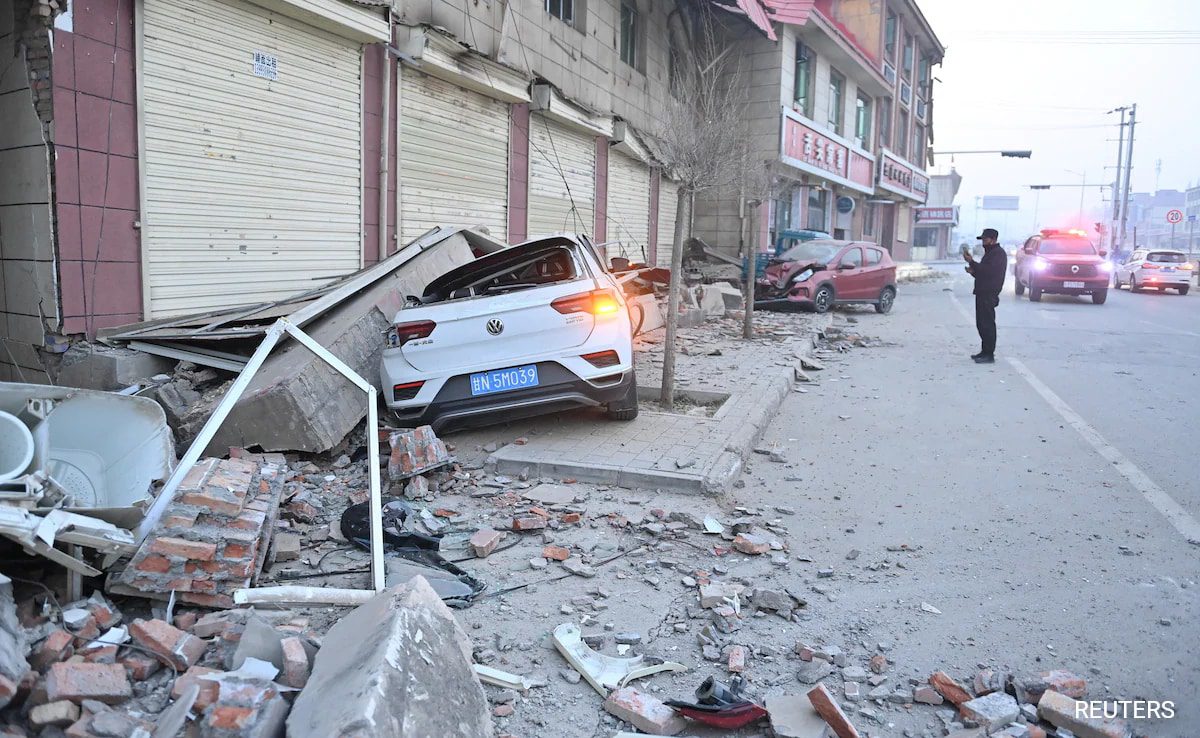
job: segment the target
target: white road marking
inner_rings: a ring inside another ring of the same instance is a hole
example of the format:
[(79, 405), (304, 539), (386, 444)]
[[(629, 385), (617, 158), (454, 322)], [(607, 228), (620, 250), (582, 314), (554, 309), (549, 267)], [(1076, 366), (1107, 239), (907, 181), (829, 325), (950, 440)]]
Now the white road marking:
[(1096, 452), (1113, 464), (1114, 468), (1126, 478), (1132, 486), (1190, 542), (1200, 542), (1200, 523), (1193, 517), (1119, 450), (1111, 444), (1092, 426), (1088, 423), (1060, 397), (1037, 377), (1019, 359), (1008, 357), (1008, 361), (1039, 395), (1091, 445)]
[[(1067, 403), (1044, 383), (1018, 359), (1007, 356), (1007, 360), (1022, 377), (1068, 424), (1072, 426), (1097, 453), (1108, 461), (1188, 541), (1200, 543), (1200, 523), (1120, 451), (1108, 441)], [(949, 293), (953, 303), (968, 322), (973, 319), (954, 293)]]

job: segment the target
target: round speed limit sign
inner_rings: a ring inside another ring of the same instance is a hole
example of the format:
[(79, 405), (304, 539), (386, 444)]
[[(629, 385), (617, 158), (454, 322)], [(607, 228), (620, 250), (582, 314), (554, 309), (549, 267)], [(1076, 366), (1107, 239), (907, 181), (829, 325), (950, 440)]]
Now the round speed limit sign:
[(1177, 224), (1183, 221), (1184, 215), (1182, 211), (1178, 209), (1172, 209), (1167, 212), (1166, 219), (1169, 224)]

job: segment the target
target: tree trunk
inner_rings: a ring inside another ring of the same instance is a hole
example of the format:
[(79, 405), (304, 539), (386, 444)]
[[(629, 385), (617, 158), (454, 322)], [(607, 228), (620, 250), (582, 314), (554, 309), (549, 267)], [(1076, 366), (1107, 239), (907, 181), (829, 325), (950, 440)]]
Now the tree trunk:
[(756, 275), (757, 239), (758, 233), (757, 222), (759, 206), (755, 205), (751, 210), (751, 215), (749, 219), (749, 234), (746, 239), (747, 265), (747, 272), (743, 291), (744, 297), (743, 339), (749, 339), (753, 337), (753, 317), (756, 283)]
[(691, 218), (691, 197), (684, 187), (678, 189), (677, 209), (673, 248), (671, 258), (668, 304), (666, 320), (666, 335), (664, 343), (664, 357), (660, 404), (666, 409), (673, 408), (675, 376), (675, 352), (679, 313), (680, 293), (683, 286), (683, 263), (684, 241)]

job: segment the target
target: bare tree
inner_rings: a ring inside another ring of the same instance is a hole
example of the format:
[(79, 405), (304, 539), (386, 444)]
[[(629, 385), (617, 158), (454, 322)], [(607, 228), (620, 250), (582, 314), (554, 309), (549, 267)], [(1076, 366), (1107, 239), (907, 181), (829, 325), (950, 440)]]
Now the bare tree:
[(689, 238), (695, 194), (706, 190), (739, 185), (746, 171), (748, 149), (743, 118), (746, 87), (743, 83), (743, 63), (707, 3), (678, 2), (677, 6), (683, 22), (682, 38), (675, 44), (677, 51), (673, 93), (667, 101), (662, 122), (656, 136), (659, 152), (674, 179), (679, 183), (677, 211), (673, 244), (660, 403), (666, 408), (674, 403), (675, 362), (684, 242)]

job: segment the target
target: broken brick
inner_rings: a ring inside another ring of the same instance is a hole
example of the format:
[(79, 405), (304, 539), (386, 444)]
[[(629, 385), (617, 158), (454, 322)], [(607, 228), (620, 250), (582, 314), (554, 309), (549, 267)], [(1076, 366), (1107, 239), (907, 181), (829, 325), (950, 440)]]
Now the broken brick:
[(769, 553), (771, 549), (770, 541), (765, 537), (752, 534), (738, 534), (734, 539), (732, 544), (734, 549), (742, 553), (750, 555), (759, 555)]
[(485, 558), (491, 554), (497, 548), (502, 536), (500, 532), (490, 528), (482, 528), (474, 533), (470, 539), (469, 544), (475, 556), (479, 558)]
[(567, 525), (577, 524), (581, 522), (582, 516), (580, 513), (573, 512), (563, 514), (560, 518), (560, 523)]
[(95, 591), (86, 602), (87, 609), (95, 619), (98, 628), (103, 631), (111, 628), (121, 622), (122, 614), (101, 592)]
[(80, 707), (71, 701), (61, 700), (37, 706), (32, 709), (29, 714), (29, 721), (32, 726), (39, 729), (52, 726), (63, 727), (70, 725), (80, 718)]
[(184, 671), (197, 662), (204, 655), (207, 645), (204, 641), (161, 620), (148, 620), (137, 619), (130, 625), (130, 633), (134, 642), (150, 651), (178, 671)]
[(860, 734), (823, 684), (818, 684), (806, 694), (814, 708), (839, 738), (860, 738)]
[(283, 673), (281, 683), (287, 686), (299, 689), (303, 688), (307, 682), (310, 672), (310, 663), (308, 654), (301, 639), (294, 636), (282, 639), (281, 643), (283, 662)]
[(494, 706), (493, 711), (493, 715), (497, 717), (508, 717), (514, 714), (515, 709), (511, 703)]
[(869, 669), (875, 674), (882, 674), (886, 671), (887, 665), (887, 659), (881, 654), (876, 654), (869, 660)]
[(913, 701), (919, 703), (934, 705), (941, 705), (944, 701), (943, 696), (936, 688), (929, 686), (923, 686), (915, 688), (913, 696)]
[(174, 556), (191, 560), (211, 560), (215, 557), (217, 548), (215, 543), (196, 542), (174, 537), (160, 537), (154, 539), (150, 545), (150, 551), (169, 557)]
[(641, 692), (631, 687), (615, 689), (604, 702), (604, 709), (619, 719), (632, 725), (642, 732), (654, 735), (675, 735), (687, 728), (687, 721), (676, 714), (674, 710), (653, 696)]
[(512, 521), (512, 529), (515, 531), (525, 531), (543, 529), (547, 526), (547, 522), (544, 518), (534, 515), (522, 516), (515, 517)]
[(92, 663), (100, 663), (115, 664), (118, 650), (118, 646), (110, 644), (84, 650), (81, 653), (87, 662)]
[(48, 701), (70, 700), (78, 703), (85, 699), (92, 699), (109, 704), (115, 704), (132, 697), (132, 689), (126, 672), (123, 666), (116, 664), (58, 663), (51, 666), (46, 679), (46, 695)]
[(747, 649), (742, 646), (735, 645), (729, 649), (727, 665), (728, 671), (732, 673), (741, 673), (745, 670), (747, 657)]
[(937, 671), (930, 676), (928, 682), (945, 700), (957, 706), (973, 699), (969, 692), (945, 672)]
[(192, 611), (188, 611), (176, 615), (173, 623), (174, 627), (184, 631), (190, 631), (198, 621), (199, 617), (198, 613)]
[(128, 672), (131, 678), (136, 681), (142, 681), (148, 678), (158, 671), (162, 666), (161, 662), (154, 658), (146, 654), (139, 652), (133, 652), (121, 658), (121, 662)]
[(1005, 677), (1001, 674), (989, 669), (985, 669), (978, 672), (974, 678), (973, 683), (975, 693), (979, 696), (983, 696), (992, 692), (1003, 691), (1004, 687)]
[(74, 636), (66, 630), (59, 629), (51, 632), (42, 643), (30, 659), (31, 666), (39, 671), (45, 671), (51, 664), (65, 660), (74, 654)]
[(1067, 670), (1058, 669), (1041, 673), (1035, 676), (1016, 679), (1017, 695), (1022, 702), (1037, 704), (1041, 697), (1048, 689), (1073, 698), (1081, 698), (1085, 696), (1087, 691), (1086, 679)]
[(199, 686), (199, 693), (195, 705), (195, 711), (200, 712), (206, 709), (217, 701), (219, 694), (219, 683), (213, 680), (200, 678), (206, 675), (219, 673), (217, 669), (200, 666), (193, 666), (174, 680), (170, 694), (173, 700), (178, 700), (193, 683)]
[(562, 562), (570, 558), (571, 554), (567, 548), (559, 546), (549, 545), (542, 548), (541, 557), (551, 560)]

